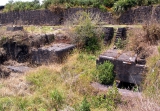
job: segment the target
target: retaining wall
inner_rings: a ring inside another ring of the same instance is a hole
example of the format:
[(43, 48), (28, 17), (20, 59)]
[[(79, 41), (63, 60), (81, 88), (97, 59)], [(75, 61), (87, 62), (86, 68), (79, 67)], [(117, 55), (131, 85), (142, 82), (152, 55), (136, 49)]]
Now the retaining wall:
[(68, 19), (74, 14), (78, 11), (84, 10), (88, 12), (91, 12), (95, 14), (99, 14), (101, 18), (101, 21), (110, 24), (141, 24), (149, 22), (150, 20), (154, 20), (155, 21), (160, 22), (160, 6), (143, 6), (141, 7), (133, 8), (125, 12), (118, 18), (114, 17), (113, 14), (112, 14), (108, 12), (103, 12), (96, 8), (71, 8), (63, 10), (57, 10), (54, 12), (52, 12), (48, 10), (44, 10), (26, 11), (16, 11), (5, 13), (0, 13), (0, 23), (3, 24), (10, 24), (12, 23), (17, 24), (21, 22), (21, 24), (38, 25), (60, 25), (66, 21)]

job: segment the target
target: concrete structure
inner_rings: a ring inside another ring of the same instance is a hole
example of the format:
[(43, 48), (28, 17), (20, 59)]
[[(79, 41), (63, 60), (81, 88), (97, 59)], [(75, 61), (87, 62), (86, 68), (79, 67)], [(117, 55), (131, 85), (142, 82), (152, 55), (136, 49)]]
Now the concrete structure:
[(130, 83), (139, 84), (142, 82), (143, 78), (144, 78), (143, 73), (145, 69), (145, 65), (143, 64), (138, 64), (137, 61), (137, 55), (136, 55), (132, 52), (128, 52), (122, 53), (118, 50), (109, 50), (99, 56), (99, 59), (97, 60), (97, 64), (102, 64), (106, 61), (109, 61), (114, 64), (114, 71), (116, 75), (116, 79), (121, 81)]
[(59, 63), (63, 62), (64, 59), (75, 46), (71, 44), (66, 44), (60, 43), (58, 44), (54, 44), (47, 47), (45, 46), (37, 49), (33, 49), (31, 53), (31, 60), (32, 64), (46, 64), (58, 62)]

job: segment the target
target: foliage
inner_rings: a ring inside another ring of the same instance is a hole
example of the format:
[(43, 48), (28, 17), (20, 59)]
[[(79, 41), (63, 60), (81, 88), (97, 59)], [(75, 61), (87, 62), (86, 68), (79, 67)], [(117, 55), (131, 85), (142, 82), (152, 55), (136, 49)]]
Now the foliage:
[(97, 97), (93, 97), (91, 102), (94, 108), (105, 108), (108, 110), (106, 111), (111, 111), (115, 110), (115, 109), (117, 106), (117, 104), (121, 103), (121, 96), (118, 91), (118, 87), (117, 89), (116, 84), (114, 81), (113, 87), (108, 90), (106, 94), (102, 95), (98, 95)]
[(14, 2), (10, 2), (7, 4), (6, 5), (4, 11), (4, 12), (15, 11), (29, 10), (33, 10), (40, 9), (41, 6), (40, 5), (39, 1), (35, 0), (31, 2), (24, 2), (20, 1)]
[(99, 65), (97, 68), (97, 72), (95, 73), (97, 73), (98, 81), (103, 84), (109, 84), (113, 83), (114, 79), (114, 75), (113, 70), (114, 66), (111, 62), (108, 61), (104, 62), (105, 63)]
[(99, 50), (101, 46), (100, 47), (100, 43), (102, 39), (102, 32), (101, 28), (97, 28), (96, 25), (100, 20), (98, 15), (96, 15), (82, 11), (83, 12), (79, 12), (75, 15), (74, 15), (70, 21), (72, 21), (71, 25), (72, 24), (77, 26), (73, 26), (74, 28), (74, 32), (72, 33), (74, 33), (71, 37), (73, 38), (71, 38), (74, 43), (76, 43), (79, 48), (84, 48), (87, 52), (91, 52), (93, 53), (98, 50)]
[(113, 8), (114, 3), (118, 1), (119, 0), (103, 0), (103, 4), (106, 6), (111, 8), (112, 6)]
[(61, 108), (63, 103), (63, 97), (61, 93), (61, 91), (60, 93), (57, 89), (53, 89), (55, 90), (51, 91), (50, 96), (52, 100), (52, 106), (57, 110)]
[(134, 6), (136, 6), (136, 1), (134, 0), (120, 0), (116, 2), (113, 7), (114, 12), (119, 13), (121, 13)]
[(92, 111), (90, 109), (90, 105), (86, 98), (87, 97), (85, 97), (79, 107), (79, 111)]
[(124, 48), (126, 44), (126, 40), (123, 40), (120, 38), (119, 37), (115, 43), (116, 48), (121, 49), (123, 49)]
[(27, 2), (19, 1), (15, 2), (11, 1), (5, 6), (4, 12), (13, 11), (30, 10), (34, 10), (42, 8), (49, 9), (57, 6), (60, 7), (67, 8), (80, 6), (83, 7), (94, 7), (99, 8), (104, 10), (102, 11), (106, 11), (105, 8), (113, 8), (114, 11), (118, 13), (120, 13), (127, 10), (128, 9), (135, 6), (149, 5), (156, 4), (160, 3), (160, 0), (43, 0), (43, 2), (41, 6), (38, 0), (34, 0), (33, 2)]

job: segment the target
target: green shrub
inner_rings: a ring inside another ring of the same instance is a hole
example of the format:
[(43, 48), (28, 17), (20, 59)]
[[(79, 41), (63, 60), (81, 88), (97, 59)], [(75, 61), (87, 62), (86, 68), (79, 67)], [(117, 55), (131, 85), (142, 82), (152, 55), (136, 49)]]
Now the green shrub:
[(77, 26), (73, 26), (75, 30), (74, 29), (74, 33), (71, 39), (72, 39), (74, 43), (76, 43), (79, 48), (84, 48), (84, 50), (88, 51), (86, 52), (91, 52), (93, 53), (98, 50), (99, 50), (101, 46), (100, 44), (102, 39), (101, 35), (102, 37), (102, 32), (100, 28), (96, 28), (96, 24), (99, 22), (99, 18), (98, 15), (94, 15), (86, 12), (78, 12), (74, 17), (73, 15), (74, 20), (70, 20), (74, 23), (71, 23)]
[(113, 83), (115, 75), (114, 77), (114, 75), (113, 70), (114, 66), (111, 62), (107, 61), (105, 62), (104, 63), (99, 65), (97, 68), (97, 72), (96, 72), (98, 76), (98, 81), (102, 84), (109, 84)]
[(10, 2), (7, 4), (6, 5), (4, 11), (4, 12), (15, 11), (29, 10), (34, 10), (42, 8), (41, 7), (39, 1), (35, 0), (31, 2), (24, 2), (20, 1), (14, 2)]
[(111, 8), (112, 6), (113, 8), (114, 3), (119, 0), (103, 0), (103, 4), (106, 6)]
[(63, 97), (61, 92), (60, 92), (56, 89), (54, 90), (50, 93), (51, 101), (52, 99), (51, 105), (57, 110), (62, 107), (63, 101)]
[(79, 107), (79, 111), (92, 111), (90, 109), (90, 105), (86, 98), (87, 97), (85, 97)]
[(95, 97), (92, 97), (91, 104), (92, 104), (94, 108), (106, 108), (107, 111), (114, 111), (119, 103), (121, 102), (121, 96), (118, 91), (118, 87), (117, 89), (116, 84), (114, 81), (113, 87), (108, 90), (107, 94), (99, 95)]
[(137, 5), (137, 2), (134, 0), (120, 0), (116, 2), (115, 1), (113, 8), (114, 12), (119, 13), (121, 13), (127, 10), (132, 7)]
[(123, 49), (124, 48), (126, 44), (126, 40), (122, 40), (121, 38), (118, 38), (115, 44), (116, 48), (121, 49)]

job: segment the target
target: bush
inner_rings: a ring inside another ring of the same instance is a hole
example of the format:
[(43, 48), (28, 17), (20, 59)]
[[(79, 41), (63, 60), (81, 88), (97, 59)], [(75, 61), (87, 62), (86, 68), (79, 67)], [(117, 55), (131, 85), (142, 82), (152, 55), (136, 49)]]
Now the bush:
[(103, 4), (106, 6), (111, 8), (112, 6), (113, 8), (114, 3), (119, 0), (103, 0)]
[(137, 5), (137, 2), (134, 0), (120, 0), (116, 2), (115, 1), (113, 8), (114, 12), (119, 13), (121, 13), (132, 7)]
[(63, 101), (63, 97), (61, 93), (56, 89), (54, 90), (50, 93), (51, 101), (52, 99), (52, 104), (51, 104), (53, 107), (54, 108), (57, 110), (62, 107)]
[(104, 85), (109, 84), (113, 83), (115, 75), (114, 77), (114, 75), (113, 70), (114, 66), (111, 62), (108, 61), (104, 62), (105, 63), (99, 65), (97, 68), (97, 72), (96, 72), (98, 76), (98, 81), (102, 84), (106, 84)]
[(102, 33), (102, 29), (100, 28), (96, 28), (97, 23), (100, 21), (98, 15), (91, 14), (83, 11), (84, 12), (79, 12), (75, 14), (77, 15), (72, 16), (72, 17), (69, 21), (73, 22), (70, 24), (77, 25), (75, 26), (71, 26), (75, 28), (74, 29), (73, 35), (71, 35), (73, 43), (78, 44), (76, 45), (80, 48), (84, 48), (84, 50), (88, 51), (86, 52), (91, 52), (93, 53), (98, 50), (100, 49), (101, 45), (100, 45), (102, 38), (101, 36), (103, 35)]
[(124, 48), (126, 44), (126, 40), (122, 40), (121, 38), (118, 38), (115, 44), (116, 48), (121, 49), (123, 49)]
[(102, 94), (95, 97), (92, 97), (92, 101), (91, 102), (94, 108), (106, 108), (107, 111), (114, 111), (119, 103), (121, 103), (121, 96), (118, 91), (118, 87), (117, 89), (116, 84), (114, 81), (113, 87), (108, 90), (107, 94), (103, 94), (102, 96)]
[(14, 2), (10, 2), (7, 4), (6, 5), (4, 11), (4, 12), (15, 11), (29, 10), (34, 10), (42, 8), (41, 7), (39, 1), (35, 0), (31, 2), (24, 2), (20, 1)]
[(90, 109), (90, 105), (87, 100), (86, 97), (85, 97), (80, 105), (79, 110), (80, 111), (92, 111)]

